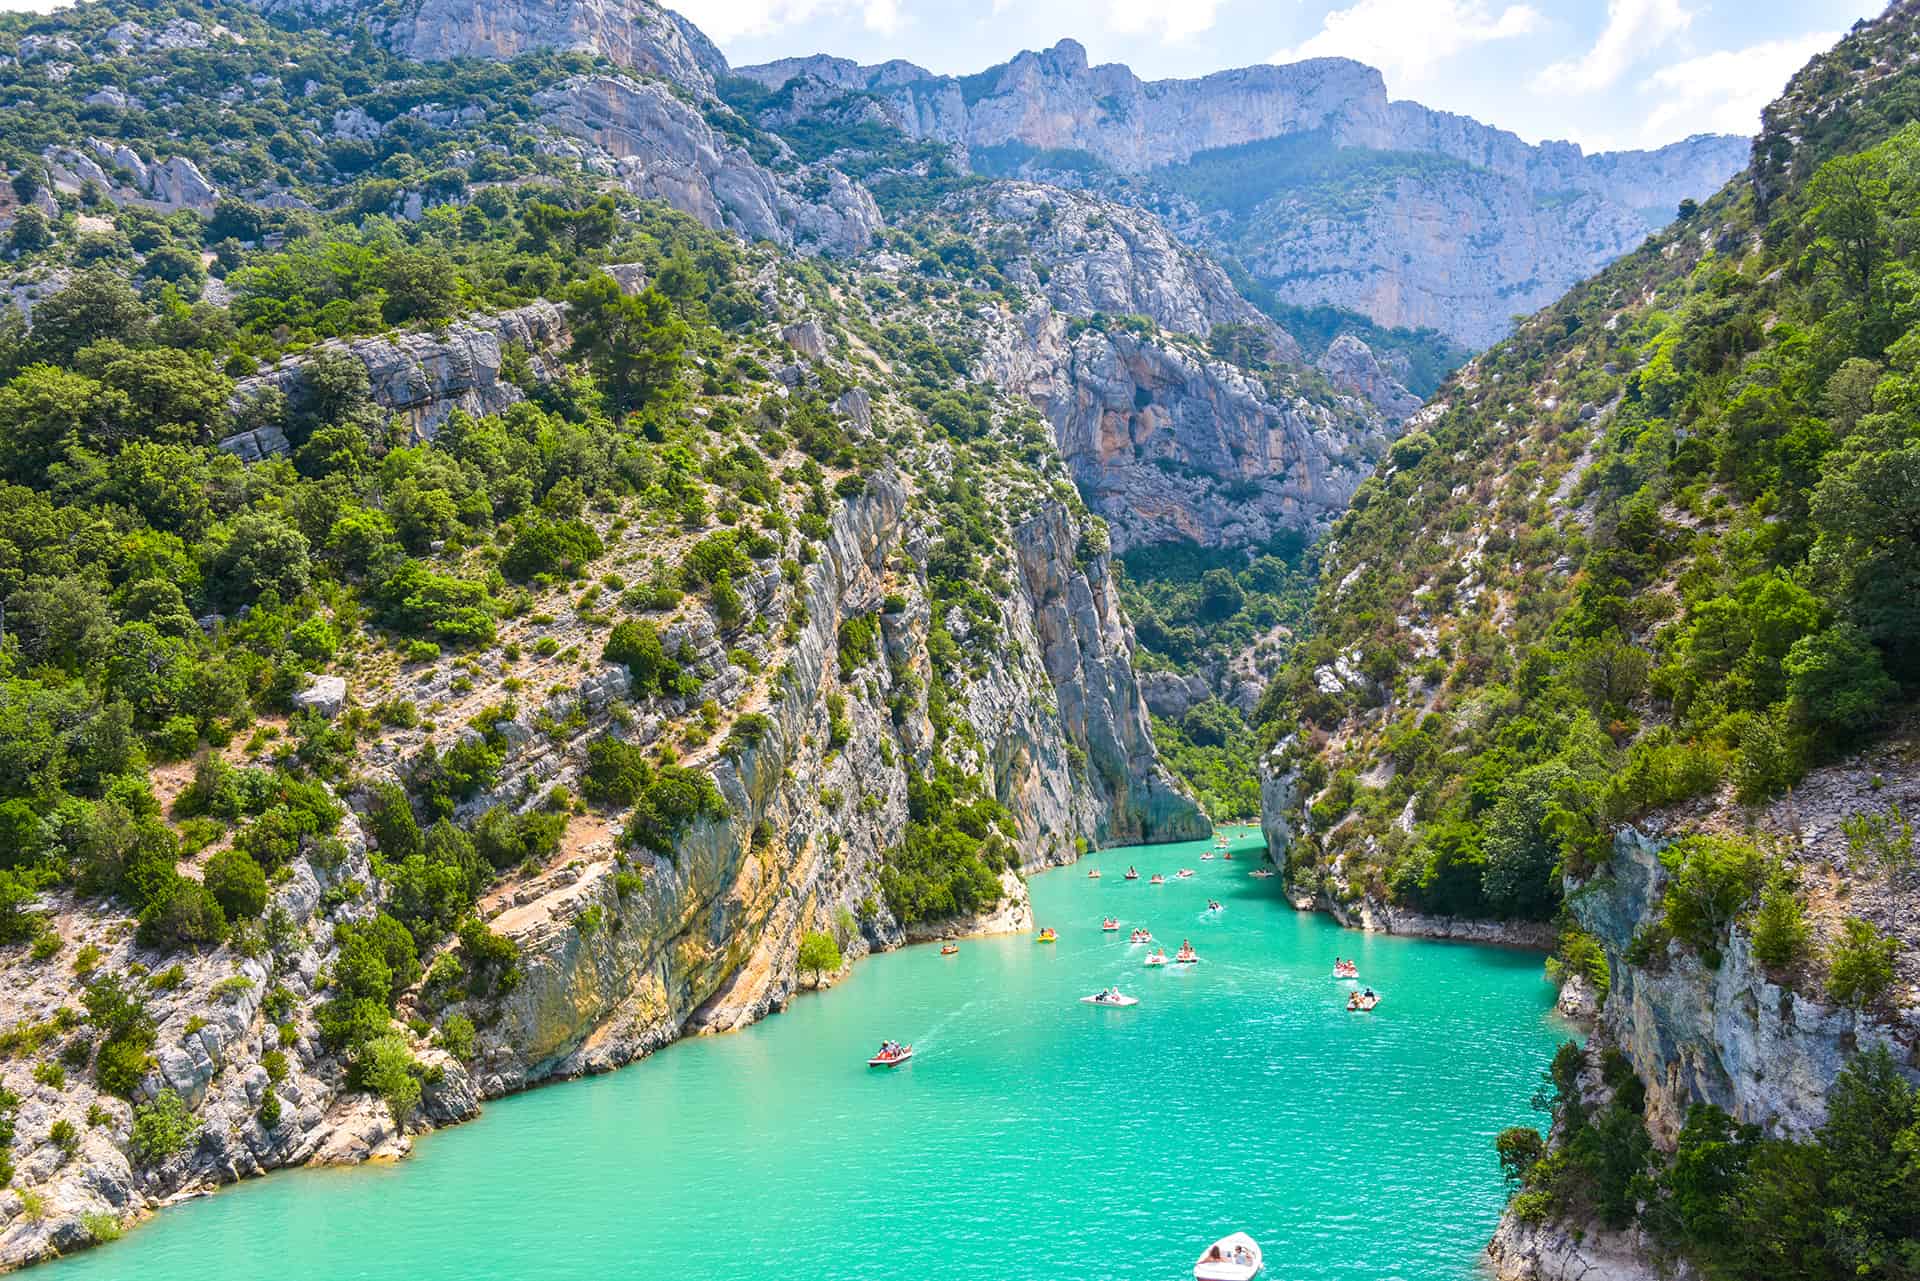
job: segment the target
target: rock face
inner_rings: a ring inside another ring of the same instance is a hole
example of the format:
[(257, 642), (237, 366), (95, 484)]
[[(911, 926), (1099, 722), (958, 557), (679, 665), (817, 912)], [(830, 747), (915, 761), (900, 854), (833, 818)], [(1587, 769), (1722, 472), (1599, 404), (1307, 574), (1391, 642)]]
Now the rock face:
[(1660, 916), (1659, 901), (1668, 877), (1657, 856), (1667, 842), (1630, 828), (1617, 835), (1611, 860), (1590, 882), (1570, 890), (1567, 901), (1582, 927), (1602, 941), (1612, 970), (1613, 984), (1601, 1013), (1601, 1023), (1647, 1085), (1647, 1123), (1657, 1139), (1672, 1141), (1691, 1102), (1712, 1102), (1736, 1118), (1785, 1137), (1804, 1137), (1826, 1121), (1826, 1098), (1842, 1067), (1861, 1049), (1883, 1044), (1919, 1078), (1908, 1047), (1920, 1043), (1920, 1011), (1909, 1006), (1892, 1022), (1879, 1013), (1836, 1006), (1776, 979), (1753, 956), (1747, 930), (1736, 924), (1717, 970), (1680, 944), (1671, 944), (1649, 965), (1628, 964), (1624, 955), (1637, 931)]
[[(502, 376), (507, 351), (514, 346), (526, 353), (533, 376), (543, 383), (556, 373), (558, 356), (570, 339), (563, 306), (544, 301), (498, 314), (472, 317), (450, 324), (442, 333), (410, 333), (389, 337), (332, 341), (317, 350), (348, 355), (366, 367), (374, 403), (404, 418), (416, 439), (430, 439), (456, 409), (477, 416), (499, 412), (525, 398), (523, 391)], [(296, 404), (306, 393), (306, 371), (313, 357), (304, 355), (286, 358), (268, 372), (240, 380), (235, 385), (235, 403), (240, 405), (265, 392), (277, 392)], [(241, 433), (221, 441), (219, 447), (249, 460), (286, 452), (290, 445), (278, 428)]]
[(365, 5), (364, 0), (253, 0), (264, 12), (294, 15), (367, 9), (374, 28), (397, 53), (424, 61), (470, 57), (504, 59), (539, 50), (573, 51), (598, 57), (648, 76), (662, 77), (702, 91), (711, 91), (715, 75), (725, 72), (725, 58), (699, 30), (677, 14), (644, 0), (417, 0), (388, 10)]
[(1382, 146), (1389, 136), (1384, 83), (1374, 70), (1346, 59), (1316, 59), (1284, 66), (1264, 65), (1218, 73), (1201, 79), (1143, 82), (1121, 64), (1089, 67), (1085, 47), (1070, 38), (1043, 52), (1023, 52), (1008, 63), (961, 82), (898, 61), (864, 68), (840, 59), (809, 58), (736, 69), (736, 73), (777, 89), (796, 77), (812, 76), (838, 88), (877, 95), (892, 119), (912, 136), (985, 147), (1018, 144), (1031, 150), (1081, 150), (1120, 172), (1137, 173), (1186, 160), (1196, 153), (1297, 132), (1324, 130), (1340, 145)]
[[(1703, 135), (1654, 151), (1587, 155), (1570, 143), (1526, 144), (1514, 134), (1409, 102), (1390, 102), (1380, 73), (1348, 59), (1326, 59), (1224, 72), (1196, 80), (1142, 82), (1122, 65), (1090, 67), (1079, 43), (1065, 42), (960, 81), (897, 62), (870, 68), (831, 58), (795, 59), (734, 71), (771, 87), (787, 86), (801, 113), (832, 121), (874, 117), (915, 138), (964, 144), (978, 166), (1030, 172), (1151, 204), (1191, 243), (1229, 250), (1289, 304), (1342, 306), (1386, 326), (1431, 327), (1474, 347), (1504, 336), (1511, 317), (1542, 306), (1670, 220), (1680, 200), (1708, 196), (1746, 162), (1746, 140)], [(1323, 157), (1341, 149), (1344, 177), (1301, 179), (1301, 157)], [(1222, 166), (1232, 167), (1231, 195), (1221, 196)]]
[[(621, 75), (584, 75), (567, 80), (534, 96), (544, 124), (577, 141), (578, 160), (619, 178), (628, 189), (644, 197), (659, 199), (713, 227), (730, 229), (750, 239), (764, 239), (801, 251), (848, 253), (866, 248), (883, 220), (868, 192), (835, 170), (808, 168), (779, 179), (742, 148), (719, 134), (696, 107), (658, 81), (640, 81)], [(823, 190), (819, 199), (809, 199), (801, 192), (817, 183)]]
[[(749, 1022), (792, 997), (800, 936), (873, 895), (881, 851), (895, 842), (906, 820), (905, 759), (924, 759), (932, 743), (923, 708), (901, 722), (887, 711), (896, 665), (925, 677), (928, 611), (924, 580), (898, 568), (924, 551), (926, 533), (907, 513), (907, 492), (897, 479), (883, 475), (843, 507), (802, 589), (807, 621), (792, 645), (758, 745), (710, 763), (732, 817), (696, 825), (678, 842), (674, 860), (650, 859), (641, 892), (621, 894), (610, 852), (588, 845), (579, 863), (545, 875), (495, 907), (489, 925), (516, 943), (524, 978), (483, 1033), (477, 1078), (483, 1096), (628, 1062), (691, 1028), (716, 1031)], [(1030, 867), (1070, 861), (1079, 838), (1098, 843), (1196, 838), (1209, 827), (1159, 765), (1130, 665), (1131, 639), (1117, 611), (1104, 556), (1073, 564), (1079, 535), (1062, 508), (1053, 508), (1019, 530), (1021, 588), (1006, 602), (1004, 658), (950, 710), (971, 725), (981, 747), (972, 763), (1021, 824), (1019, 848)], [(845, 695), (853, 729), (842, 749), (828, 757), (827, 697), (845, 688), (836, 666), (835, 640), (843, 620), (870, 612), (885, 598), (902, 607), (879, 616), (888, 662), (874, 670), (875, 696)], [(571, 750), (558, 757), (509, 757), (508, 773), (568, 782), (579, 762)], [(907, 933), (882, 907), (882, 915), (850, 942), (853, 955), (903, 942)], [(693, 657), (727, 667), (724, 642), (711, 632), (680, 634)], [(604, 731), (605, 716), (594, 714), (577, 741)], [(777, 623), (784, 608), (774, 596), (764, 616)], [(498, 795), (517, 795), (511, 777)]]
[[(181, 1151), (157, 1166), (136, 1170), (127, 1153), (134, 1112), (126, 1101), (99, 1093), (90, 1074), (77, 1072), (59, 1090), (31, 1078), (32, 1055), (9, 1060), (0, 1077), (20, 1098), (13, 1152), (22, 1182), (46, 1200), (44, 1214), (21, 1215), (17, 1194), (6, 1193), (8, 1221), (0, 1232), (0, 1267), (9, 1268), (92, 1243), (94, 1217), (125, 1224), (172, 1198), (283, 1166), (405, 1152), (408, 1141), (377, 1098), (344, 1092), (345, 1067), (321, 1044), (311, 1014), (334, 956), (333, 927), (368, 919), (375, 909), (364, 891), (373, 878), (358, 825), (349, 817), (341, 827), (338, 861), (296, 858), (276, 885), (271, 904), (286, 926), (258, 956), (245, 956), (231, 946), (163, 956), (137, 946), (133, 921), (61, 894), (44, 904), (69, 950), (89, 945), (100, 948), (99, 973), (114, 973), (140, 962), (159, 980), (138, 986), (157, 1031), (154, 1065), (133, 1093), (136, 1105), (173, 1090), (192, 1112), (195, 1130)], [(11, 1027), (35, 1025), (61, 1006), (79, 1010), (85, 980), (64, 963), (41, 963), (13, 949), (0, 974), (0, 1017)], [(440, 1054), (439, 1100), (472, 1098), (464, 1068)], [(62, 1120), (81, 1135), (80, 1147), (69, 1157), (49, 1137)], [(269, 1127), (260, 1116), (270, 1092), (279, 1099), (279, 1119)], [(273, 1076), (263, 1060), (276, 1049), (285, 1057)], [(269, 1012), (269, 1000), (285, 1000), (291, 1013)], [(473, 1114), (449, 1104), (443, 1119)]]
[(1391, 421), (1402, 421), (1420, 408), (1421, 399), (1409, 391), (1384, 368), (1367, 345), (1351, 335), (1341, 334), (1333, 340), (1315, 365), (1336, 388), (1364, 398)]
[(1128, 332), (1082, 328), (1044, 303), (1035, 303), (990, 340), (981, 359), (994, 381), (1028, 395), (1041, 408), (1083, 494), (1110, 521), (1115, 549), (1185, 539), (1208, 547), (1262, 544), (1284, 530), (1311, 528), (1337, 515), (1386, 441), (1384, 425), (1291, 395), (1237, 366), (1210, 357), (1195, 344)]

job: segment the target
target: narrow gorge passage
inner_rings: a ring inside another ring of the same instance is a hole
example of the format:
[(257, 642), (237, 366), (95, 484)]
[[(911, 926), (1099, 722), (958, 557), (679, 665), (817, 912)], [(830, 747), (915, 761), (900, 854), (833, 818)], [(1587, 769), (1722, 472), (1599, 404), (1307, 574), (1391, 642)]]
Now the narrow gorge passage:
[[(1233, 860), (1201, 860), (1208, 843), (1112, 849), (1032, 880), (1037, 925), (1059, 931), (1051, 948), (1027, 934), (963, 941), (956, 957), (924, 945), (865, 960), (841, 985), (740, 1033), (685, 1041), (623, 1071), (499, 1101), (474, 1123), (423, 1139), (410, 1161), (351, 1170), (282, 1172), (170, 1211), (120, 1241), (51, 1268), (56, 1281), (136, 1277), (146, 1281), (262, 1274), (298, 1257), (301, 1276), (461, 1281), (511, 1267), (522, 1280), (679, 1276), (831, 1278), (873, 1274), (953, 1278), (1180, 1276), (1201, 1243), (1242, 1224), (1264, 1242), (1271, 1277), (1465, 1281), (1504, 1204), (1490, 1138), (1532, 1115), (1527, 1102), (1562, 1033), (1535, 954), (1348, 932), (1285, 904), (1276, 881), (1248, 877), (1261, 858), (1257, 831), (1240, 828)], [(1358, 956), (1362, 979), (1386, 997), (1375, 1015), (1347, 1015), (1334, 954)], [(1170, 952), (1191, 938), (1200, 964), (1147, 970), (1126, 931), (1144, 925)], [(884, 1036), (915, 1043), (915, 1061), (894, 1073), (870, 1072), (862, 1062)], [(1112, 983), (1142, 999), (1133, 1009), (1087, 1009), (1076, 998)], [(1120, 934), (1101, 933), (1103, 915), (1120, 919)]]

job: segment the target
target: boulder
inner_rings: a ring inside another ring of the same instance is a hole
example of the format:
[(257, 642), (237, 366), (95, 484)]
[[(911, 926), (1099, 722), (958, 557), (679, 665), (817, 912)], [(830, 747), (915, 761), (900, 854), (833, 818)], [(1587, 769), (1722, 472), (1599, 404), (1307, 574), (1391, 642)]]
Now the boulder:
[(344, 678), (336, 675), (323, 675), (315, 678), (309, 686), (294, 696), (293, 703), (296, 709), (312, 710), (328, 718), (336, 716), (345, 708), (347, 701), (347, 686)]

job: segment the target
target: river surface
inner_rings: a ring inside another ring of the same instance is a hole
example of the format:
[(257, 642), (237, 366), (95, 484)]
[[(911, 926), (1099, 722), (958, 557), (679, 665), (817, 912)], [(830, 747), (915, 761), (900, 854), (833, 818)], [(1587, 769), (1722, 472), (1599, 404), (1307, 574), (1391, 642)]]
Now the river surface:
[[(122, 1240), (45, 1269), (50, 1281), (204, 1281), (205, 1277), (378, 1281), (911, 1278), (916, 1280), (1180, 1279), (1208, 1241), (1243, 1228), (1263, 1243), (1271, 1281), (1463, 1281), (1497, 1221), (1504, 1197), (1491, 1139), (1504, 1126), (1538, 1120), (1527, 1102), (1565, 1029), (1555, 1020), (1537, 954), (1349, 932), (1287, 906), (1275, 880), (1249, 878), (1260, 857), (1257, 830), (1239, 828), (1234, 860), (1201, 860), (1208, 843), (1111, 850), (1031, 880), (1037, 924), (1059, 930), (1053, 946), (1024, 936), (964, 941), (955, 957), (924, 945), (865, 960), (836, 987), (740, 1033), (681, 1042), (626, 1070), (492, 1102), (477, 1122), (425, 1137), (399, 1165), (278, 1173), (166, 1211)], [(1147, 970), (1141, 949), (1100, 929), (1103, 913), (1150, 929), (1170, 953), (1190, 937), (1201, 963)], [(1335, 954), (1352, 955), (1383, 1001), (1372, 1015), (1345, 1012), (1346, 985), (1329, 977)], [(914, 1043), (914, 1061), (893, 1071), (869, 1070), (864, 1061), (884, 1036)], [(1111, 983), (1141, 998), (1134, 1009), (1091, 1008), (1077, 999)]]

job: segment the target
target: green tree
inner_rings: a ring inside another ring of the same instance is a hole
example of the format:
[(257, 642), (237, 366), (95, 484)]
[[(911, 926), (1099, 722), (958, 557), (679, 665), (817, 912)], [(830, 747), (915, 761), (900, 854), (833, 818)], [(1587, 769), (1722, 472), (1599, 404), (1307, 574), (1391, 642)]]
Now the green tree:
[(670, 398), (677, 387), (691, 335), (665, 295), (652, 287), (635, 296), (624, 295), (611, 277), (601, 273), (577, 284), (568, 292), (574, 336), (574, 353), (592, 363), (614, 408), (623, 412), (642, 409), (654, 402)]
[(838, 943), (830, 933), (809, 930), (802, 938), (798, 955), (798, 969), (813, 974), (814, 987), (818, 986), (825, 974), (838, 971), (842, 963), (842, 957)]
[(1873, 1003), (1891, 988), (1894, 978), (1894, 961), (1898, 948), (1898, 940), (1881, 932), (1870, 922), (1852, 917), (1843, 924), (1841, 938), (1834, 944), (1829, 958), (1828, 993), (1835, 1001), (1858, 1008)]
[(1763, 964), (1776, 969), (1784, 968), (1797, 962), (1806, 954), (1810, 938), (1810, 926), (1791, 877), (1784, 869), (1776, 869), (1769, 879), (1752, 922), (1752, 949), (1755, 957)]

